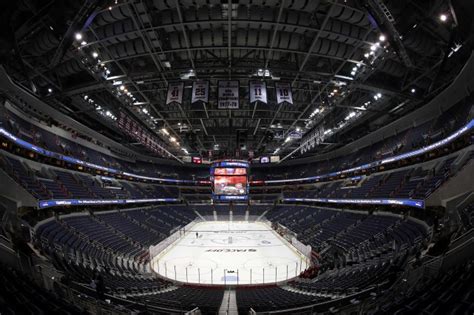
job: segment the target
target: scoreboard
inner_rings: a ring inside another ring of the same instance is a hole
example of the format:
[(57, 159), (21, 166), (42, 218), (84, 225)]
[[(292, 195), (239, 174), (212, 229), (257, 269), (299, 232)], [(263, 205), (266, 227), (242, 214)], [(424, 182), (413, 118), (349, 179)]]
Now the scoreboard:
[(213, 163), (210, 169), (210, 177), (212, 185), (212, 193), (213, 199), (226, 201), (241, 200), (248, 200), (249, 184), (248, 177), (249, 163), (245, 161), (235, 160), (223, 160), (221, 161), (217, 161)]

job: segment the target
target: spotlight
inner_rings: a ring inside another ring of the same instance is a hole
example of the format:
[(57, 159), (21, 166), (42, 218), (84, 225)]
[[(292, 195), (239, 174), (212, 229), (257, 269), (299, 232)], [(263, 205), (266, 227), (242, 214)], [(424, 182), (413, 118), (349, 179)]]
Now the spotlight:
[(414, 88), (413, 89), (412, 87), (411, 92), (413, 95), (416, 91), (416, 89)]
[(94, 51), (92, 54), (93, 59), (94, 58), (98, 58), (98, 56), (99, 56), (97, 52)]
[(439, 18), (441, 22), (446, 22), (448, 18), (449, 17), (445, 14), (440, 14)]
[(382, 34), (379, 36), (379, 40), (380, 42), (384, 42), (386, 40), (386, 36)]
[(48, 88), (48, 92), (51, 93), (52, 93), (53, 89), (52, 91), (52, 88)]
[(124, 89), (125, 91), (125, 86), (123, 85), (122, 85), (118, 88), (123, 91)]
[(75, 34), (75, 38), (77, 41), (81, 41), (82, 39), (82, 34), (81, 33), (77, 33)]

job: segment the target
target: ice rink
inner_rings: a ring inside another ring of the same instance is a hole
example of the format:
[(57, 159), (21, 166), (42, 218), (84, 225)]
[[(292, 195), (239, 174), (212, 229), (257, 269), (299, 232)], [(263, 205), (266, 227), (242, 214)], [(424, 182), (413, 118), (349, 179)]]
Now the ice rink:
[(252, 284), (273, 283), (293, 278), (307, 268), (307, 259), (285, 240), (264, 223), (258, 222), (216, 222), (209, 221), (196, 223), (186, 234), (158, 255), (152, 259), (151, 265), (154, 271), (164, 277), (182, 282), (208, 284)]

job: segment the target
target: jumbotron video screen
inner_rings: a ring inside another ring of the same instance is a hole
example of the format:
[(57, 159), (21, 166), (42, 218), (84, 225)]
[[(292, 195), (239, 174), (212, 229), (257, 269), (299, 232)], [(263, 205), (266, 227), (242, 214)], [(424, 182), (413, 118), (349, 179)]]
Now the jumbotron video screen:
[(248, 196), (248, 163), (243, 161), (218, 161), (220, 162), (215, 162), (211, 168), (211, 180), (213, 188), (213, 198), (221, 200), (245, 200)]

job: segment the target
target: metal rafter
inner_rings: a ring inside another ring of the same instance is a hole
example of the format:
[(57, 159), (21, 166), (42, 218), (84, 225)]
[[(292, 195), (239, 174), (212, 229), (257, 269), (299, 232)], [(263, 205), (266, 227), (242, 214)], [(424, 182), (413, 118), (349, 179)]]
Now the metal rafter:
[[(366, 45), (370, 47), (371, 43), (362, 38), (352, 37), (329, 30), (322, 30), (319, 28), (297, 24), (285, 23), (280, 20), (274, 21), (267, 21), (247, 19), (237, 19), (232, 19), (232, 23), (241, 24), (247, 27), (253, 23), (257, 23), (268, 28), (278, 29), (279, 27), (296, 28), (301, 30), (301, 33), (310, 32), (322, 32), (332, 36), (336, 36), (341, 38), (341, 42), (355, 41), (357, 43), (363, 42)], [(170, 28), (179, 28), (182, 26), (194, 26), (201, 21), (190, 21), (188, 22), (184, 21), (181, 23), (174, 23), (152, 26), (144, 28), (144, 29), (128, 31), (123, 33), (106, 37), (88, 43), (83, 47), (85, 47), (99, 43), (97, 42), (116, 40), (124, 36), (130, 36), (136, 34), (141, 31), (155, 31)], [(222, 25), (228, 22), (228, 19), (217, 19), (215, 20), (209, 20), (205, 22), (214, 25), (212, 24)], [(258, 31), (260, 29), (256, 27), (254, 30)]]
[[(326, 90), (331, 83), (332, 80), (329, 80), (324, 86), (311, 101), (308, 105), (301, 113), (298, 117), (298, 119), (301, 119), (304, 115), (314, 103), (317, 99), (321, 97), (322, 93)], [(347, 62), (343, 62), (337, 69), (335, 72), (335, 76), (336, 75), (338, 74), (340, 70), (342, 70), (346, 63)], [(284, 135), (284, 137), (286, 136), (291, 129), (295, 126), (296, 122), (296, 120), (286, 131)], [(359, 46), (355, 46), (350, 55), (352, 56), (357, 50)], [(370, 28), (366, 33), (364, 37), (368, 36), (372, 30)], [(328, 114), (326, 112), (324, 116)], [(346, 96), (349, 94), (347, 92)], [(333, 78), (331, 79), (334, 79), (334, 75)]]
[[(140, 90), (135, 82), (135, 81), (128, 79), (130, 83), (134, 88), (141, 96), (147, 103), (151, 103), (147, 96), (143, 93)], [(168, 128), (172, 131), (174, 131), (168, 123), (162, 114), (154, 108), (153, 109), (154, 111), (159, 118), (161, 118), (167, 128)], [(120, 62), (116, 61), (115, 63), (116, 65), (122, 73), (126, 76), (128, 76), (126, 71), (120, 63)], [(102, 50), (103, 48), (110, 56), (110, 51), (108, 51), (107, 47), (102, 46)], [(97, 36), (95, 32), (92, 28), (89, 28), (92, 34), (97, 37)], [(110, 88), (106, 86), (106, 90), (110, 93), (111, 93)], [(176, 133), (175, 135), (178, 139), (182, 139)]]
[[(332, 11), (334, 4), (331, 4), (331, 5), (327, 13), (319, 31), (316, 34), (311, 44), (309, 49), (305, 55), (304, 59), (297, 72), (291, 84), (293, 86), (298, 78), (299, 74), (303, 69), (310, 57), (312, 52), (313, 51), (316, 44), (320, 37), (322, 31), (325, 27), (329, 19), (331, 11)], [(282, 106), (279, 106), (274, 116), (269, 125), (273, 124), (279, 113)], [(305, 110), (301, 113), (300, 117), (306, 112), (308, 108), (313, 102), (311, 102)], [(260, 141), (258, 146), (260, 146), (262, 142), (263, 142), (265, 138), (263, 137)]]
[(188, 56), (188, 58), (190, 61), (193, 70), (194, 69), (195, 69), (194, 63), (190, 49), (189, 50), (190, 46), (189, 41), (185, 27), (184, 22), (181, 11), (179, 1), (177, 0), (175, 0), (176, 7), (181, 28), (184, 38)]
[(276, 23), (273, 27), (274, 27), (274, 31), (272, 37), (270, 48), (267, 53), (267, 55), (265, 63), (265, 68), (267, 68), (271, 56), (272, 58), (273, 54), (273, 49), (277, 34), (278, 30), (280, 26), (280, 22), (286, 0), (282, 0), (281, 3)]
[[(141, 37), (149, 54), (153, 61), (155, 66), (166, 84), (169, 84), (164, 74), (164, 68), (161, 62), (156, 59), (156, 54), (158, 54), (155, 50), (148, 37), (148, 33), (143, 32), (135, 17), (139, 18), (136, 8), (133, 3), (131, 9), (134, 14), (132, 16), (135, 26), (139, 31)], [(191, 131), (194, 129), (192, 124), (189, 120), (185, 112), (180, 104), (178, 104), (178, 108), (179, 108), (183, 117), (187, 122), (190, 125)], [(189, 49), (189, 45), (186, 32), (183, 24), (182, 29), (186, 44)], [(180, 20), (182, 23), (182, 19), (178, 0), (176, 0), (177, 9)], [(194, 70), (194, 63), (190, 52), (188, 49), (188, 56), (192, 65)]]
[[(348, 23), (354, 19), (347, 16), (351, 9), (359, 15), (363, 10), (331, 0), (323, 2), (326, 14), (318, 6), (317, 17), (322, 24), (305, 23), (309, 15), (288, 5), (288, 0), (280, 0), (272, 15), (272, 20), (260, 19), (251, 13), (243, 19), (241, 14), (235, 14), (237, 4), (232, 4), (233, 0), (226, 0), (214, 5), (221, 9), (222, 15), (217, 17), (209, 8), (210, 20), (203, 20), (201, 12), (194, 7), (195, 3), (176, 0), (169, 1), (170, 12), (177, 17), (168, 19), (171, 23), (156, 26), (154, 14), (160, 14), (158, 7), (146, 0), (124, 1), (112, 8), (117, 12), (108, 13), (106, 8), (98, 14), (105, 13), (101, 22), (91, 26), (94, 30), (104, 28), (105, 37), (98, 38), (97, 31), (84, 48), (100, 45), (112, 58), (101, 63), (113, 63), (123, 74), (114, 78), (125, 83), (129, 91), (144, 99), (137, 106), (150, 105), (154, 115), (175, 135), (176, 122), (186, 122), (190, 128), (196, 127), (196, 139), (201, 145), (219, 141), (224, 142), (231, 136), (230, 131), (221, 132), (218, 128), (244, 128), (254, 135), (248, 142), (255, 144), (277, 118), (281, 122), (286, 136), (296, 124), (301, 125), (312, 106), (316, 105), (331, 85), (331, 80), (340, 80), (334, 76), (350, 64), (358, 64), (360, 60), (348, 59), (314, 51), (319, 41), (326, 39), (336, 46), (346, 44), (347, 53), (353, 47), (351, 56), (358, 56), (357, 47), (368, 48), (372, 43), (367, 41), (367, 35), (361, 36), (367, 29), (367, 23), (360, 23), (350, 32), (338, 33), (338, 29), (327, 25), (333, 20)], [(267, 108), (244, 107), (234, 111), (214, 109), (212, 102), (210, 106), (185, 112), (181, 106), (163, 106), (162, 101), (166, 95), (168, 80), (176, 79), (183, 73), (189, 70), (189, 63), (201, 79), (209, 79), (213, 88), (216, 80), (232, 78), (246, 81), (257, 68), (270, 66), (273, 74), (292, 84), (295, 102), (294, 111), (281, 106), (274, 110)], [(419, 66), (405, 77), (402, 88), (391, 84), (384, 87), (367, 80), (371, 76), (358, 75), (357, 80), (347, 85), (346, 95), (339, 97), (324, 114), (311, 122), (320, 122), (330, 116), (337, 121), (346, 114), (347, 108), (358, 109), (357, 105), (371, 92), (382, 91), (386, 104), (365, 110), (371, 116), (378, 112), (383, 113), (396, 99), (410, 102), (406, 109), (412, 108), (418, 100), (406, 91), (413, 85), (422, 86), (420, 82), (441, 68), (439, 56), (420, 56), (412, 54), (413, 62)], [(62, 91), (63, 84), (69, 89), (60, 96), (76, 96), (82, 93), (100, 96), (108, 96), (99, 91), (110, 91), (111, 84), (106, 83), (93, 83), (89, 86), (71, 87), (76, 69), (69, 69), (70, 64), (63, 63), (51, 71), (44, 61), (48, 59), (38, 55), (25, 53), (29, 68), (33, 70), (32, 80), (42, 88), (57, 82), (55, 90)], [(303, 50), (278, 44), (279, 34), (291, 35), (291, 31), (311, 41), (309, 49)], [(260, 29), (266, 31), (265, 37), (241, 38), (239, 34), (231, 32), (237, 28), (250, 30), (261, 35)], [(424, 22), (418, 26), (433, 37), (446, 38), (446, 34)], [(125, 73), (126, 63), (135, 64), (141, 59), (145, 62), (145, 67), (141, 65), (129, 73)], [(23, 52), (27, 52), (34, 42), (31, 36), (20, 43)], [(435, 95), (453, 73), (448, 73), (430, 94)], [(382, 70), (374, 82), (384, 82), (384, 77), (390, 67)], [(164, 33), (180, 37), (179, 41), (167, 42)], [(335, 6), (340, 7), (343, 14), (331, 16)], [(345, 133), (363, 120), (358, 120), (341, 131)], [(312, 87), (315, 81), (322, 82), (315, 94)], [(210, 45), (208, 38), (222, 42), (219, 46)], [(125, 54), (120, 53), (123, 46), (110, 46), (116, 44), (127, 45)], [(285, 145), (286, 149), (295, 147), (295, 141)], [(385, 54), (385, 59), (395, 60), (396, 56)], [(163, 64), (163, 60), (170, 60), (171, 68)], [(62, 81), (59, 70), (69, 79)], [(128, 19), (133, 20), (131, 29), (126, 23)], [(137, 46), (129, 46), (128, 39), (132, 40)], [(202, 38), (194, 43), (194, 35)], [(277, 55), (287, 58), (283, 63)], [(379, 65), (373, 64), (375, 71)], [(109, 32), (112, 25), (115, 31)], [(437, 27), (442, 31), (447, 28)], [(272, 144), (280, 142), (275, 139)], [(258, 46), (264, 43), (269, 46)], [(111, 51), (117, 54), (112, 56)]]
[(332, 11), (334, 6), (332, 3), (327, 13), (319, 31), (318, 31), (311, 44), (309, 49), (304, 58), (302, 63), (301, 63), (297, 73), (296, 74), (291, 84), (293, 86), (298, 78), (299, 75), (303, 70), (306, 65), (307, 62), (311, 56), (311, 52), (313, 51), (318, 41), (319, 40), (323, 30), (325, 29), (330, 17)]

